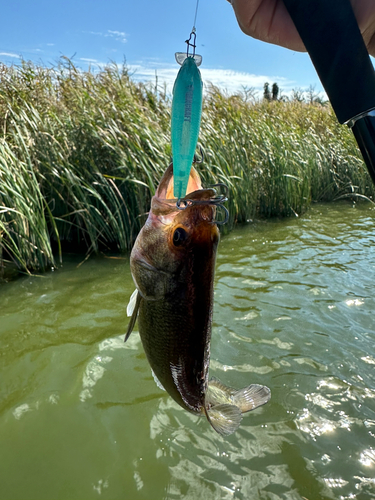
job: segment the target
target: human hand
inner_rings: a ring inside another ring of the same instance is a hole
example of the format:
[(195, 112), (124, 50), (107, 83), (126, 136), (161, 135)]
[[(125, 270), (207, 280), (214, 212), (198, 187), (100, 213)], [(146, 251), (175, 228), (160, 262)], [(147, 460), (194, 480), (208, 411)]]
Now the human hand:
[[(306, 51), (304, 45), (284, 4), (283, 0), (228, 0), (233, 6), (239, 25), (243, 32), (253, 37), (264, 41), (282, 46), (295, 51)], [(351, 0), (354, 12), (365, 43), (370, 54), (375, 57), (375, 0)]]

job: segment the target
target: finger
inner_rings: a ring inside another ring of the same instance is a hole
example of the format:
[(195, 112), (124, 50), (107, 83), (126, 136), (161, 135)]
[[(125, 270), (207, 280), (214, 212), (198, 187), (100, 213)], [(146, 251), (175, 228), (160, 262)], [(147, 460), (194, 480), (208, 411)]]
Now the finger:
[(232, 0), (231, 3), (233, 7), (240, 27), (243, 32), (255, 38), (271, 43), (275, 44), (297, 51), (305, 51), (304, 45), (282, 0)]

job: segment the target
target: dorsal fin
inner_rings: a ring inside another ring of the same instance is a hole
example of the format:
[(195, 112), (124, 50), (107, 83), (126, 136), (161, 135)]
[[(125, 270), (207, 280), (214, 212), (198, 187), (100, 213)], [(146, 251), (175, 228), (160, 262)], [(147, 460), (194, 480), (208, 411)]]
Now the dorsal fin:
[(232, 397), (236, 392), (236, 390), (228, 386), (226, 386), (215, 377), (211, 377), (208, 384), (208, 389), (206, 393), (206, 403), (209, 407), (214, 406), (221, 404), (234, 404)]

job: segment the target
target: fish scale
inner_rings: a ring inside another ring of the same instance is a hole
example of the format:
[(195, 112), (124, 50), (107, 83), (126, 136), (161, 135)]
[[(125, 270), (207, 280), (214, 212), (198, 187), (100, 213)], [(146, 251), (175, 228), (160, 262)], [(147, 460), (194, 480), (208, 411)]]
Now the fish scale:
[[(151, 368), (163, 387), (175, 401), (189, 411), (198, 412), (204, 403), (204, 390), (200, 390), (196, 383), (196, 379), (193, 373), (197, 368), (204, 372), (204, 356), (198, 346), (193, 349), (189, 342), (193, 337), (185, 316), (181, 313), (177, 314), (173, 313), (173, 320), (167, 318), (175, 309), (173, 302), (163, 304), (151, 303), (145, 304), (145, 300), (140, 306), (139, 315), (139, 328), (142, 333), (142, 343)], [(175, 331), (179, 331), (178, 342), (176, 342)], [(186, 331), (191, 334), (186, 338)], [(196, 362), (200, 359), (200, 367)], [(180, 390), (184, 386), (184, 391)]]
[[(207, 385), (209, 349), (211, 333), (213, 267), (216, 248), (210, 241), (206, 248), (201, 245), (185, 253), (183, 269), (179, 265), (175, 275), (171, 274), (170, 279), (174, 284), (173, 291), (161, 300), (149, 301), (142, 301), (139, 311), (139, 327), (142, 332), (142, 340), (146, 355), (153, 370), (162, 385), (176, 401), (190, 411), (197, 411), (204, 406), (204, 390), (200, 390), (197, 383), (197, 375), (201, 374), (202, 386)], [(183, 397), (178, 389), (177, 384), (184, 387), (188, 394)], [(180, 373), (172, 372), (179, 369)]]

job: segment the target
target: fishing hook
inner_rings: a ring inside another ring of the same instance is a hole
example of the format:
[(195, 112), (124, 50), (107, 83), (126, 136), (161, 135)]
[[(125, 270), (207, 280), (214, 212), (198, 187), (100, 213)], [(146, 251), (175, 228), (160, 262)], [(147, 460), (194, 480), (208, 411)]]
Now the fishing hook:
[(223, 183), (217, 183), (209, 187), (213, 188), (220, 187), (224, 188), (224, 193), (225, 194), (221, 195), (222, 202), (224, 202), (228, 200), (229, 194), (229, 189), (227, 185)]
[[(187, 48), (186, 57), (189, 57), (189, 48), (192, 47), (193, 47), (193, 52), (191, 57), (195, 58), (196, 40), (196, 31), (194, 26), (191, 32), (189, 39), (184, 42), (187, 44)], [(192, 39), (193, 37), (193, 41)]]
[(217, 220), (216, 220), (212, 222), (218, 225), (222, 225), (226, 224), (229, 220), (229, 212), (227, 208), (223, 205), (218, 205), (218, 208), (222, 208), (224, 211), (225, 215), (225, 219), (221, 221)]
[(222, 208), (225, 214), (225, 218), (223, 221), (215, 220), (211, 222), (220, 225), (226, 224), (229, 219), (229, 210), (222, 204), (228, 200), (228, 193), (229, 191), (227, 186), (222, 183), (218, 183), (211, 187), (224, 187), (225, 189), (224, 194), (215, 197), (208, 200), (194, 200), (183, 198), (185, 199), (178, 199), (176, 203), (176, 207), (180, 210), (184, 210), (189, 207), (199, 205), (209, 205), (214, 206), (218, 208)]
[(199, 146), (201, 157), (199, 160), (198, 157), (195, 153), (194, 155), (193, 162), (195, 164), (200, 164), (204, 162), (204, 154), (203, 150), (201, 146)]

